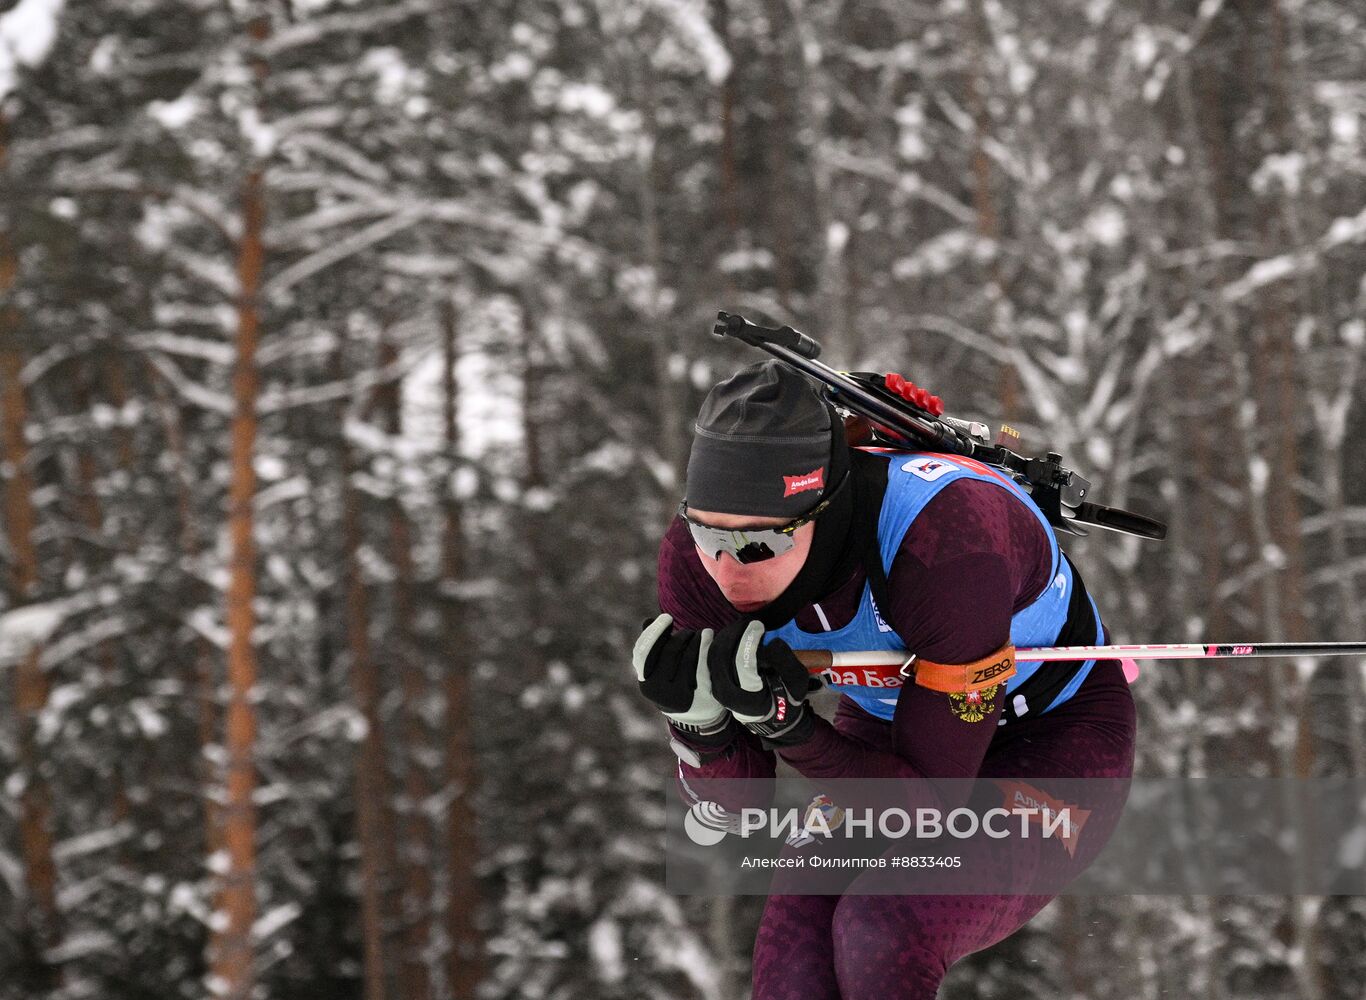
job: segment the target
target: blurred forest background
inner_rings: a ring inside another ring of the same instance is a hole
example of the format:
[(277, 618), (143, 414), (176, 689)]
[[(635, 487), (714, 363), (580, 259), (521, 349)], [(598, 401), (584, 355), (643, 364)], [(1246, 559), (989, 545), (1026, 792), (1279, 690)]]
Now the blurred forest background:
[[(957, 415), (1019, 426), (1030, 450), (1056, 449), (1098, 484), (1097, 498), (1171, 521), (1165, 544), (1112, 535), (1068, 542), (1119, 641), (1362, 639), (1366, 533), (1361, 360), (1366, 337), (1366, 11), (1358, 0), (859, 0), (17, 0), (0, 0), (0, 998), (404, 998), (743, 998), (761, 899), (674, 898), (661, 891), (664, 790), (673, 764), (660, 718), (636, 693), (627, 651), (653, 604), (654, 547), (678, 497), (693, 413), (707, 387), (753, 357), (706, 336), (718, 307), (799, 326), (841, 367), (898, 370), (942, 395)], [(1125, 897), (1058, 900), (1021, 933), (953, 969), (945, 997), (1359, 997), (1366, 977), (1366, 899)], [(1366, 774), (1366, 706), (1359, 663), (1339, 661), (1148, 665), (1139, 681), (1141, 774)]]

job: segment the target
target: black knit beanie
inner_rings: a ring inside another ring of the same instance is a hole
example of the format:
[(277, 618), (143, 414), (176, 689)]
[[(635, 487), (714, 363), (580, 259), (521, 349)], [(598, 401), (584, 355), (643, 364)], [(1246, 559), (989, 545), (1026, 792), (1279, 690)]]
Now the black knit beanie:
[(835, 475), (845, 470), (843, 433), (834, 434), (833, 412), (803, 375), (775, 359), (749, 365), (711, 390), (700, 409), (686, 476), (687, 505), (700, 510), (741, 515), (793, 518), (806, 512), (839, 483)]

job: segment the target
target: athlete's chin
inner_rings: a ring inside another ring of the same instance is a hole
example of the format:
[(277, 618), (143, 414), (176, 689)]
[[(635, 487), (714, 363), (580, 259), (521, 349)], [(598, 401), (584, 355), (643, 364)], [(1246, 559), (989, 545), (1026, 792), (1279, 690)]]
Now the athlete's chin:
[(747, 601), (731, 598), (729, 600), (733, 607), (742, 612), (746, 613), (758, 610), (767, 605), (768, 601)]

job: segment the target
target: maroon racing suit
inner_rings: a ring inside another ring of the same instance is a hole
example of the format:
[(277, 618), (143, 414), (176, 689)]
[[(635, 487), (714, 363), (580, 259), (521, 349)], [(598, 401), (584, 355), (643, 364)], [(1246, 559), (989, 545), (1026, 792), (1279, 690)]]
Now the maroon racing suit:
[[(811, 739), (777, 751), (800, 775), (815, 779), (1127, 778), (1132, 774), (1136, 712), (1119, 661), (1097, 661), (1073, 697), (1049, 711), (1002, 722), (1000, 698), (983, 718), (952, 711), (950, 696), (911, 684), (901, 688), (890, 724), (865, 712), (848, 696), (841, 697), (833, 724), (817, 717)], [(755, 1000), (930, 1000), (953, 962), (1010, 936), (1053, 898), (1039, 895), (860, 895), (856, 881), (844, 895), (769, 895), (752, 961)], [(925, 507), (906, 533), (887, 574), (886, 622), (920, 658), (939, 663), (970, 663), (984, 658), (1009, 643), (1012, 615), (1032, 601), (1050, 581), (1050, 543), (1037, 517), (1007, 491), (983, 482), (964, 480), (949, 484)], [(680, 629), (720, 628), (741, 616), (709, 578), (682, 519), (675, 519), (662, 543), (659, 560), (659, 602)], [(1041, 853), (1018, 861), (1052, 873), (1055, 886), (1083, 871), (1108, 840), (1123, 808), (1123, 797), (1112, 794), (1088, 804), (1093, 812), (1073, 854), (1056, 841), (1029, 849)], [(689, 778), (772, 778), (776, 759), (752, 734), (735, 724), (722, 755), (697, 768), (679, 761), (679, 784), (686, 798)], [(865, 575), (860, 565), (847, 580), (796, 613), (796, 623), (806, 632), (834, 631), (852, 620), (864, 590)]]

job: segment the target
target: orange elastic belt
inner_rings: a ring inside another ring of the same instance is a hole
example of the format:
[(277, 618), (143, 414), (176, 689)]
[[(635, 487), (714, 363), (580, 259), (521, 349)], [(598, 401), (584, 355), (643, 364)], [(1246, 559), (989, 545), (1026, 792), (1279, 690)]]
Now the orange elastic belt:
[(963, 664), (943, 664), (917, 658), (914, 663), (915, 682), (920, 686), (944, 693), (969, 693), (979, 691), (1007, 680), (1015, 674), (1015, 646), (1009, 643), (997, 651), (975, 662)]

